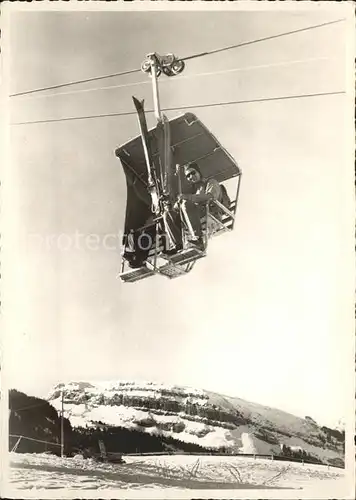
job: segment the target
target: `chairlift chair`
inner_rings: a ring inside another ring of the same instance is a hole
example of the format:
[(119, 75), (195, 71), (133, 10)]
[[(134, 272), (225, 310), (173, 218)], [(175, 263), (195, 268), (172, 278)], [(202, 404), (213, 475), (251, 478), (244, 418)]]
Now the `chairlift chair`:
[[(184, 275), (190, 271), (197, 260), (206, 255), (194, 248), (185, 248), (173, 255), (167, 255), (164, 239), (161, 234), (157, 234), (157, 227), (162, 222), (160, 217), (148, 224), (144, 224), (151, 216), (151, 202), (147, 189), (147, 171), (141, 137), (138, 136), (115, 150), (115, 154), (121, 161), (127, 181), (127, 202), (124, 237), (120, 278), (125, 282), (133, 282), (157, 274), (161, 274), (169, 278), (173, 278)], [(241, 178), (241, 172), (236, 162), (209, 130), (193, 113), (186, 113), (169, 121), (171, 140), (171, 149), (174, 163), (181, 167), (175, 172), (176, 182), (172, 182), (172, 189), (177, 191), (177, 184), (180, 179), (183, 194), (189, 190), (183, 171), (184, 166), (193, 162), (197, 164), (204, 179), (214, 178), (221, 184), (231, 179), (236, 179), (234, 194), (231, 198), (231, 204), (228, 208), (216, 201), (212, 201), (207, 207), (206, 214), (201, 220), (203, 233), (206, 240), (232, 230), (234, 226)], [(144, 265), (134, 269), (129, 266), (127, 258), (127, 244), (128, 235), (134, 232), (150, 236), (151, 240)], [(153, 159), (158, 171), (160, 166), (157, 136), (157, 128), (155, 127), (148, 131)], [(212, 213), (211, 207), (216, 204), (223, 214), (217, 219)], [(215, 229), (208, 234), (209, 221), (214, 221)]]
[[(142, 101), (133, 98), (138, 115), (141, 134), (118, 148), (115, 153), (122, 163), (127, 183), (127, 201), (120, 277), (123, 282), (135, 282), (157, 274), (173, 279), (191, 272), (197, 260), (206, 256), (206, 252), (188, 244), (186, 234), (187, 230), (182, 211), (175, 203), (181, 194), (189, 194), (190, 186), (184, 175), (184, 167), (192, 163), (197, 164), (204, 179), (214, 178), (221, 184), (230, 179), (236, 178), (234, 195), (228, 208), (217, 201), (213, 201), (206, 205), (201, 217), (201, 225), (205, 242), (212, 237), (233, 230), (240, 186), (241, 172), (236, 162), (210, 131), (193, 113), (187, 113), (170, 120), (160, 111), (157, 77), (163, 72), (167, 76), (177, 75), (176, 66), (182, 71), (185, 67), (174, 55), (162, 56), (150, 53), (142, 65), (142, 70), (152, 78), (154, 109), (158, 125), (148, 130)], [(172, 240), (176, 245), (172, 247)]]

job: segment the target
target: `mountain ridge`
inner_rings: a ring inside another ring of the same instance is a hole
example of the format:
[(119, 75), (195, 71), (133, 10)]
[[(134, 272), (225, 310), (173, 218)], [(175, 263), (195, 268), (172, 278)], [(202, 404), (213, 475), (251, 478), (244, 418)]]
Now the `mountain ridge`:
[(64, 412), (74, 428), (93, 428), (100, 425), (110, 428), (123, 428), (135, 430), (154, 436), (171, 437), (183, 442), (197, 445), (207, 449), (224, 450), (230, 453), (279, 454), (288, 454), (328, 463), (344, 460), (344, 434), (339, 431), (320, 426), (310, 417), (302, 418), (283, 411), (214, 392), (179, 385), (117, 380), (104, 382), (71, 382), (67, 384), (57, 384), (48, 396), (48, 400), (56, 409), (60, 410), (62, 390), (64, 402)]

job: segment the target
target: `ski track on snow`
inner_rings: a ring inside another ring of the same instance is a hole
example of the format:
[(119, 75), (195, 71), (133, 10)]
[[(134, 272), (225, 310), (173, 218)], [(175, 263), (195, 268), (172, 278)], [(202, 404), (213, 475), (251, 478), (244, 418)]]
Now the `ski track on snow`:
[(332, 485), (343, 484), (345, 477), (344, 470), (315, 465), (240, 457), (227, 457), (203, 455), (199, 456), (180, 455), (170, 456), (124, 456), (125, 464), (99, 463), (92, 459), (72, 458), (62, 458), (45, 454), (24, 454), (10, 453), (10, 487), (22, 490), (37, 490), (66, 488), (75, 490), (140, 489), (146, 488), (159, 489), (245, 489), (288, 488), (299, 489)]

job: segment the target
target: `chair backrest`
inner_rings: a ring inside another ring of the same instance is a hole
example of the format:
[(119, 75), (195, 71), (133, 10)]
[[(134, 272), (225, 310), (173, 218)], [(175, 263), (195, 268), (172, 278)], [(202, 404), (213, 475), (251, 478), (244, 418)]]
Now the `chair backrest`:
[[(174, 162), (183, 165), (193, 162), (197, 163), (205, 179), (214, 178), (220, 182), (230, 179), (240, 174), (240, 170), (237, 163), (205, 125), (192, 113), (187, 113), (169, 121), (170, 126), (171, 144)], [(121, 159), (124, 164), (126, 176), (130, 173), (140, 179), (147, 184), (147, 171), (141, 137), (138, 136), (116, 149), (115, 154)], [(149, 137), (151, 149), (155, 163), (158, 162), (158, 143), (157, 138), (158, 132), (156, 127), (149, 131)]]

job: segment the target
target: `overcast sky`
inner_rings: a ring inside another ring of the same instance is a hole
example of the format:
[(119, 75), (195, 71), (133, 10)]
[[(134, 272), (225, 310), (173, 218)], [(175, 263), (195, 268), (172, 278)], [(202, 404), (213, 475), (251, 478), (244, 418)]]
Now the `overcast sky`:
[[(310, 415), (319, 422), (332, 425), (344, 416), (349, 360), (350, 315), (352, 311), (353, 276), (351, 271), (353, 190), (352, 163), (348, 162), (350, 119), (346, 94), (245, 104), (192, 110), (237, 160), (243, 172), (238, 214), (234, 232), (211, 241), (207, 258), (200, 261), (187, 277), (170, 281), (158, 276), (130, 285), (116, 279), (120, 268), (119, 241), (115, 249), (90, 249), (86, 244), (65, 249), (79, 232), (81, 236), (119, 234), (123, 229), (126, 194), (125, 177), (113, 150), (139, 133), (135, 116), (11, 126), (11, 168), (8, 172), (8, 208), (13, 213), (8, 233), (15, 264), (9, 272), (7, 319), (7, 384), (33, 395), (46, 396), (53, 384), (63, 381), (121, 379), (150, 380), (200, 387), (279, 408), (301, 416)], [(345, 11), (318, 11), (214, 12), (197, 13), (107, 12), (12, 13), (11, 20), (10, 93), (138, 68), (148, 51), (184, 56), (297, 29), (344, 17)], [(345, 22), (188, 61), (182, 79), (161, 78), (162, 106), (167, 107), (346, 90), (346, 35)], [(12, 98), (12, 122), (133, 111), (132, 94), (152, 105), (150, 84), (54, 96), (61, 92), (148, 81), (144, 74), (138, 73), (36, 95)], [(34, 233), (51, 242), (48, 247), (33, 238)], [(192, 77), (210, 71), (216, 75)], [(172, 119), (178, 112), (167, 113)]]

